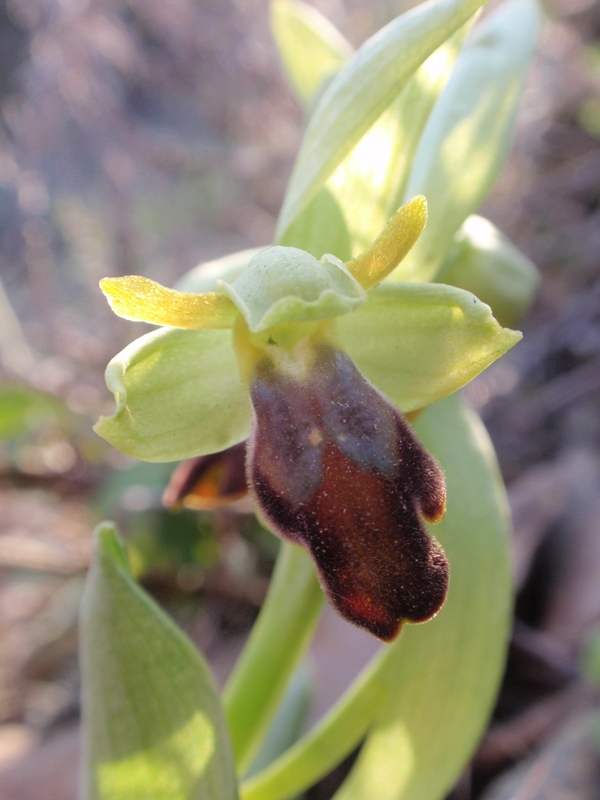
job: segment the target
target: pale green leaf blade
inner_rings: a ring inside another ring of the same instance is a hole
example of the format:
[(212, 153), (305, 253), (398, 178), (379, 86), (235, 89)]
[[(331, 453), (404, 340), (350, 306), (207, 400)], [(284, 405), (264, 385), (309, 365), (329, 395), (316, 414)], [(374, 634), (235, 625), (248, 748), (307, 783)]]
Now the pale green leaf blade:
[[(450, 76), (452, 68), (471, 23), (463, 26), (427, 59), (408, 81), (398, 96), (367, 132), (329, 178), (326, 186), (336, 200), (345, 217), (351, 252), (354, 257), (368, 247), (384, 228), (389, 218), (403, 203), (404, 190), (420, 135), (437, 97)], [(299, 218), (304, 217), (312, 208), (313, 203)], [(338, 254), (336, 250), (330, 249), (332, 253)]]
[(428, 198), (429, 218), (427, 229), (409, 256), (391, 278), (397, 280), (431, 281), (436, 278), (457, 230), (468, 215), (476, 211), (495, 181), (508, 152), (516, 110), (528, 64), (539, 32), (541, 13), (536, 0), (509, 0), (476, 27), (457, 60), (453, 74), (429, 117), (418, 147), (405, 193), (406, 199), (422, 193)]
[(444, 264), (439, 277), (439, 281), (470, 291), (491, 307), (495, 317), (503, 326), (512, 327), (517, 325), (530, 307), (541, 279), (539, 272), (533, 263), (500, 231), (488, 220), (475, 214), (467, 218), (458, 232), (448, 258)]
[(94, 430), (116, 448), (128, 455), (141, 460), (155, 462), (181, 460), (222, 450), (245, 439), (250, 431), (251, 410), (246, 390), (239, 376), (229, 331), (160, 329), (136, 340), (111, 360), (106, 370), (106, 384), (115, 396), (117, 410), (112, 416), (100, 418)]
[(125, 556), (112, 526), (106, 523), (98, 528), (94, 560), (87, 581), (81, 611), (81, 656), (83, 687), (82, 695), (84, 750), (84, 800), (165, 800), (235, 800), (237, 793), (236, 781), (224, 717), (216, 689), (206, 664), (191, 643), (154, 602), (131, 578), (126, 568)]
[(242, 274), (233, 283), (221, 282), (223, 289), (243, 315), (251, 331), (257, 332), (279, 324), (327, 319), (350, 312), (365, 301), (366, 296), (361, 286), (340, 261), (334, 258), (319, 260), (303, 250), (289, 247), (274, 246), (263, 251), (252, 259)]
[(337, 29), (319, 12), (313, 7), (299, 0), (272, 0), (270, 8), (271, 29), (290, 82), (301, 102), (307, 103), (323, 85), (325, 81), (333, 76), (353, 54), (353, 48)]
[(415, 71), (431, 54), (474, 14), (481, 4), (481, 0), (428, 0), (395, 20), (366, 42), (357, 52), (353, 58), (337, 75), (324, 92), (309, 123), (288, 189), (278, 223), (277, 240), (282, 240), (287, 229), (322, 187), (327, 179), (368, 129), (392, 102)]
[(325, 185), (288, 228), (280, 243), (301, 248), (320, 258), (323, 253), (332, 253), (345, 262), (358, 255), (369, 246), (385, 227), (390, 217), (401, 205), (411, 163), (421, 132), (432, 107), (448, 77), (469, 27), (470, 23), (460, 29), (428, 58), (409, 80), (399, 95), (364, 135), (330, 177)]
[(510, 571), (508, 506), (491, 444), (477, 417), (455, 396), (426, 410), (415, 426), (423, 443), (445, 469), (448, 491), (447, 515), (432, 531), (443, 545), (450, 563), (450, 586), (447, 601), (437, 617), (423, 625), (407, 626), (389, 652), (391, 675), (388, 694), (349, 777), (335, 796), (336, 800), (439, 800), (447, 794), (472, 754), (489, 718), (503, 670), (511, 618), (512, 594)]
[(405, 412), (425, 407), (462, 387), (520, 340), (521, 333), (500, 327), (488, 307), (469, 292), (441, 284), (384, 284), (369, 292), (367, 302), (350, 316), (337, 318), (336, 327), (339, 343), (350, 355), (366, 378)]

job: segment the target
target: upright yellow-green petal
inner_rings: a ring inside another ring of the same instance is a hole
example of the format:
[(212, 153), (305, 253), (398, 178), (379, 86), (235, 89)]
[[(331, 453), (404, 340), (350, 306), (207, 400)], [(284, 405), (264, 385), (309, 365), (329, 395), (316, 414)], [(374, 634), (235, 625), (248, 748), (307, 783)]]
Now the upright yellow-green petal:
[(287, 229), (316, 195), (327, 179), (368, 129), (393, 101), (418, 67), (445, 41), (474, 14), (481, 4), (481, 0), (428, 0), (393, 21), (365, 43), (346, 66), (336, 76), (324, 92), (310, 120), (288, 189), (278, 223), (277, 240), (282, 242)]
[(436, 618), (424, 625), (408, 626), (389, 651), (390, 667), (388, 693), (349, 776), (335, 796), (335, 800), (436, 800), (445, 797), (470, 759), (489, 718), (503, 670), (511, 618), (512, 592), (511, 586), (508, 509), (505, 494), (489, 438), (479, 420), (456, 396), (426, 410), (416, 425), (420, 440), (439, 461), (446, 474), (448, 497), (447, 515), (434, 529), (450, 561), (451, 581), (446, 603)]
[(411, 249), (421, 234), (427, 222), (427, 203), (423, 195), (412, 199), (396, 211), (382, 232), (368, 249), (347, 264), (347, 268), (364, 289), (370, 289), (378, 284), (398, 265)]
[(472, 292), (491, 307), (495, 317), (503, 325), (510, 327), (518, 325), (532, 303), (540, 281), (540, 274), (534, 264), (500, 231), (489, 220), (473, 214), (465, 222), (457, 234), (449, 255), (440, 274), (440, 281)]
[(302, 103), (307, 103), (313, 97), (327, 79), (334, 75), (353, 54), (353, 48), (337, 29), (316, 9), (301, 0), (272, 0), (270, 8), (271, 28), (282, 60), (292, 86)]
[(508, 0), (477, 26), (460, 54), (451, 78), (432, 111), (421, 138), (405, 193), (405, 199), (422, 193), (428, 198), (429, 216), (427, 228), (410, 255), (391, 277), (396, 280), (430, 281), (435, 279), (446, 257), (455, 233), (467, 216), (476, 211), (495, 181), (508, 152), (516, 109), (526, 71), (539, 31), (541, 13), (536, 0)]
[(115, 314), (129, 320), (140, 321), (183, 329), (226, 329), (232, 327), (237, 312), (235, 306), (226, 296), (213, 292), (201, 294), (184, 293), (163, 286), (145, 277), (132, 275), (118, 278), (105, 278), (100, 282), (100, 286)]
[(222, 450), (246, 439), (250, 429), (251, 410), (246, 390), (239, 377), (229, 331), (187, 331), (172, 329), (160, 329), (137, 339), (111, 361), (106, 370), (106, 384), (114, 394), (118, 409), (111, 417), (101, 417), (93, 429), (115, 447), (126, 454), (144, 461), (161, 462), (181, 460)]
[(467, 383), (520, 340), (521, 333), (501, 327), (492, 315), (490, 308), (469, 292), (441, 284), (384, 284), (369, 292), (367, 302), (348, 317), (339, 317), (336, 322), (336, 334), (340, 345), (349, 354), (366, 378), (370, 381), (404, 412), (422, 408), (456, 391)]

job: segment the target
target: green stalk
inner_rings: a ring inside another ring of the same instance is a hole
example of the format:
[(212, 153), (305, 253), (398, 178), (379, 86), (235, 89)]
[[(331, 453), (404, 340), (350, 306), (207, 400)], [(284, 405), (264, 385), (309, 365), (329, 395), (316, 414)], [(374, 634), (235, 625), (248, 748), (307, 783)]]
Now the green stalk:
[(242, 775), (252, 761), (284, 695), (287, 685), (309, 642), (319, 617), (323, 602), (323, 595), (310, 559), (300, 547), (285, 543), (278, 559), (267, 598), (243, 652), (224, 691), (224, 700), (236, 765)]
[(377, 712), (384, 693), (389, 687), (384, 672), (389, 661), (387, 648), (382, 654), (372, 660), (338, 702), (308, 734), (266, 768), (242, 784), (240, 791), (241, 800), (285, 800), (308, 788), (338, 765), (360, 742)]

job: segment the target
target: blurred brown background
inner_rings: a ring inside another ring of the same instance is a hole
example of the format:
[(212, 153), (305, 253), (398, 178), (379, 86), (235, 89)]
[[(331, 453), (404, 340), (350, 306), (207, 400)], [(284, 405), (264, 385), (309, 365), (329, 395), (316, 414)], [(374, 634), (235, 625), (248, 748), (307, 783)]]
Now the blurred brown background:
[[(227, 674), (264, 595), (277, 544), (248, 514), (168, 514), (159, 501), (172, 467), (134, 464), (109, 448), (89, 429), (99, 413), (113, 408), (101, 376), (109, 358), (143, 329), (113, 317), (97, 287), (100, 277), (137, 272), (169, 284), (199, 262), (245, 247), (268, 244), (302, 130), (302, 114), (285, 82), (269, 32), (267, 0), (3, 0), (0, 9), (0, 800), (75, 800), (78, 750), (78, 690), (76, 616), (94, 525), (105, 516), (116, 519), (129, 539), (137, 575), (203, 648), (221, 680)], [(515, 516), (515, 576), (519, 592), (507, 676), (492, 725), (476, 757), (452, 795), (454, 799), (600, 798), (597, 761), (600, 736), (594, 734), (597, 694), (593, 675), (581, 665), (600, 619), (600, 8), (593, 0), (556, 0), (546, 5), (548, 18), (524, 96), (511, 160), (483, 211), (535, 261), (545, 279), (518, 347), (468, 387), (466, 397), (483, 416), (496, 445)], [(374, 649), (372, 642), (327, 613), (311, 655), (316, 697), (311, 719), (337, 696)], [(322, 0), (314, 3), (356, 45), (408, 5), (391, 0)], [(312, 800), (330, 798), (339, 774), (307, 793)]]

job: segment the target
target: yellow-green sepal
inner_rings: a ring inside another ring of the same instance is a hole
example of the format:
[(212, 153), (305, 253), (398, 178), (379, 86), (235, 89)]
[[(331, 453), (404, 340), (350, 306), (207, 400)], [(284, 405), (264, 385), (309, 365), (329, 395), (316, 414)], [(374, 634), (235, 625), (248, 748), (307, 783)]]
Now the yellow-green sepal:
[(336, 320), (336, 336), (341, 347), (349, 354), (366, 378), (403, 411), (407, 412), (427, 406), (460, 389), (521, 339), (521, 333), (501, 327), (493, 316), (490, 308), (469, 292), (441, 284), (392, 284), (384, 283), (369, 292), (367, 302), (353, 314)]
[(305, 251), (289, 247), (274, 246), (263, 251), (254, 257), (240, 276), (231, 283), (221, 280), (220, 285), (242, 314), (251, 332), (257, 332), (280, 324), (323, 320), (346, 314), (354, 310), (365, 301), (366, 295), (358, 281), (352, 276), (343, 263), (333, 256), (325, 256), (320, 261)]
[(250, 431), (251, 410), (246, 390), (239, 376), (229, 331), (208, 330), (191, 331), (160, 329), (136, 340), (110, 361), (105, 375), (108, 388), (114, 393), (117, 409), (112, 416), (100, 418), (93, 430), (123, 453), (143, 461), (162, 462), (181, 460), (222, 450), (244, 440)]

